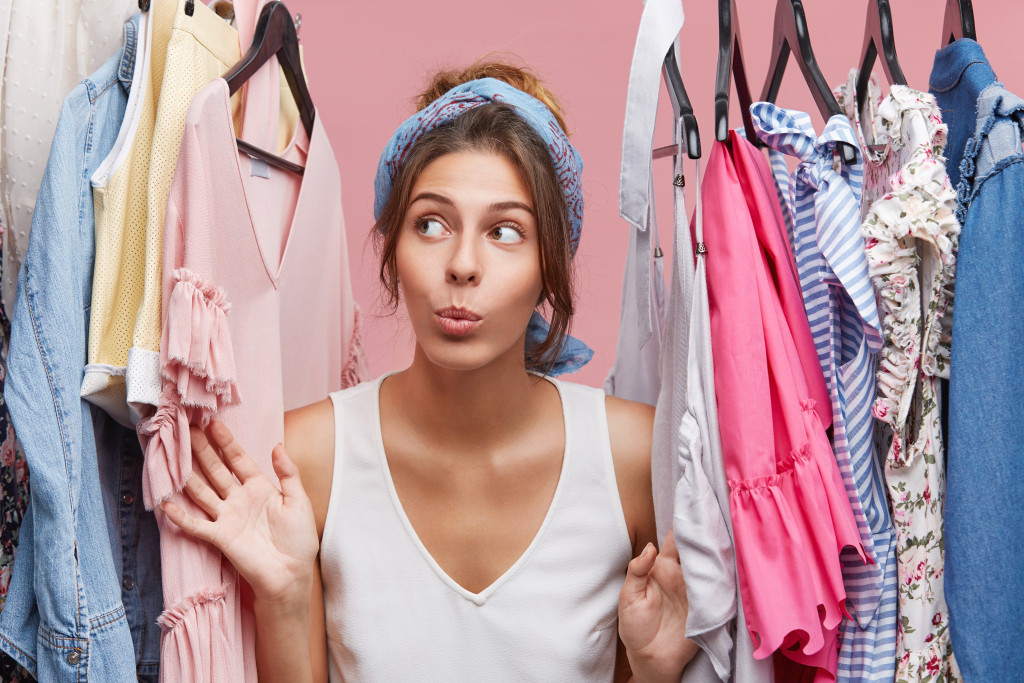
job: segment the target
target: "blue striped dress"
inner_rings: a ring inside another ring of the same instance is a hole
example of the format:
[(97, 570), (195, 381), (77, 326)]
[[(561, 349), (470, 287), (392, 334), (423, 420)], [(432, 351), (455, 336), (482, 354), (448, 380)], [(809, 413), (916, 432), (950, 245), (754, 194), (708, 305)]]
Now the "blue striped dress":
[[(768, 145), (771, 165), (797, 265), (805, 309), (832, 403), (834, 452), (866, 548), (876, 561), (865, 565), (850, 548), (844, 553), (843, 575), (851, 619), (842, 620), (837, 681), (892, 681), (894, 676), (897, 626), (896, 547), (884, 480), (873, 437), (872, 403), (875, 397), (875, 355), (882, 346), (881, 325), (860, 231), (862, 171), (861, 156), (852, 164), (845, 164), (834, 150), (839, 141), (858, 146), (850, 121), (840, 114), (829, 119), (822, 135), (817, 137), (807, 113), (788, 110), (763, 101), (750, 106), (756, 134)], [(784, 155), (795, 156), (800, 161), (791, 176)]]

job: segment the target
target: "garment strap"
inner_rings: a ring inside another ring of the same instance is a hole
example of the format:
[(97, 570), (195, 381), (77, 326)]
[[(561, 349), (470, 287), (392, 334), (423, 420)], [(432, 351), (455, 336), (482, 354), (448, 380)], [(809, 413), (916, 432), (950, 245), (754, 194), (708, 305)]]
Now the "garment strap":
[(630, 70), (624, 126), (620, 187), (620, 215), (639, 231), (646, 231), (651, 201), (650, 180), (652, 173), (652, 150), (663, 63), (669, 49), (673, 47), (684, 21), (681, 0), (647, 0), (642, 14)]

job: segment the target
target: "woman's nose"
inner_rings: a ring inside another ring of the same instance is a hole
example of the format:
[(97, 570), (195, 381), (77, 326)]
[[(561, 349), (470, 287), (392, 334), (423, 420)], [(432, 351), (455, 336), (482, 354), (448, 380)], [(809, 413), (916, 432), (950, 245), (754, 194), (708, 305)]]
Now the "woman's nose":
[(468, 235), (464, 232), (458, 239), (454, 252), (447, 265), (446, 280), (454, 284), (479, 284), (481, 273), (480, 255), (478, 251), (479, 245)]

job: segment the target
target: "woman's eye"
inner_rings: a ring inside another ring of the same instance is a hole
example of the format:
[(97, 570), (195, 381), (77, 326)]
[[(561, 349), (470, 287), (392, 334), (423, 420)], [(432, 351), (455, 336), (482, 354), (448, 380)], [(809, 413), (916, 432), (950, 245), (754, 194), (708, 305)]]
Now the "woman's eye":
[(520, 241), (523, 239), (522, 233), (518, 230), (510, 226), (497, 226), (490, 231), (489, 236), (496, 241), (506, 243), (512, 243)]
[(417, 227), (419, 233), (425, 236), (440, 236), (444, 233), (445, 229), (442, 223), (435, 219), (426, 218), (419, 221)]

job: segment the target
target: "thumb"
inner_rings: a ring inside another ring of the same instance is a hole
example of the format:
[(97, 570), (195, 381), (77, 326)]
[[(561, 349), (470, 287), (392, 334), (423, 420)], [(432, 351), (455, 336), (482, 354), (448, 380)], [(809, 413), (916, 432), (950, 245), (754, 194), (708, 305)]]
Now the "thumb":
[(298, 468), (288, 456), (282, 443), (277, 443), (272, 452), (272, 464), (280, 482), (282, 493), (285, 499), (301, 498), (305, 496)]
[(680, 562), (679, 554), (675, 539), (673, 528), (670, 528), (664, 541), (661, 548), (660, 556), (678, 563)]
[(649, 575), (657, 557), (657, 551), (652, 543), (648, 543), (640, 554), (629, 562), (625, 580), (621, 591), (624, 596), (642, 597), (646, 592)]

